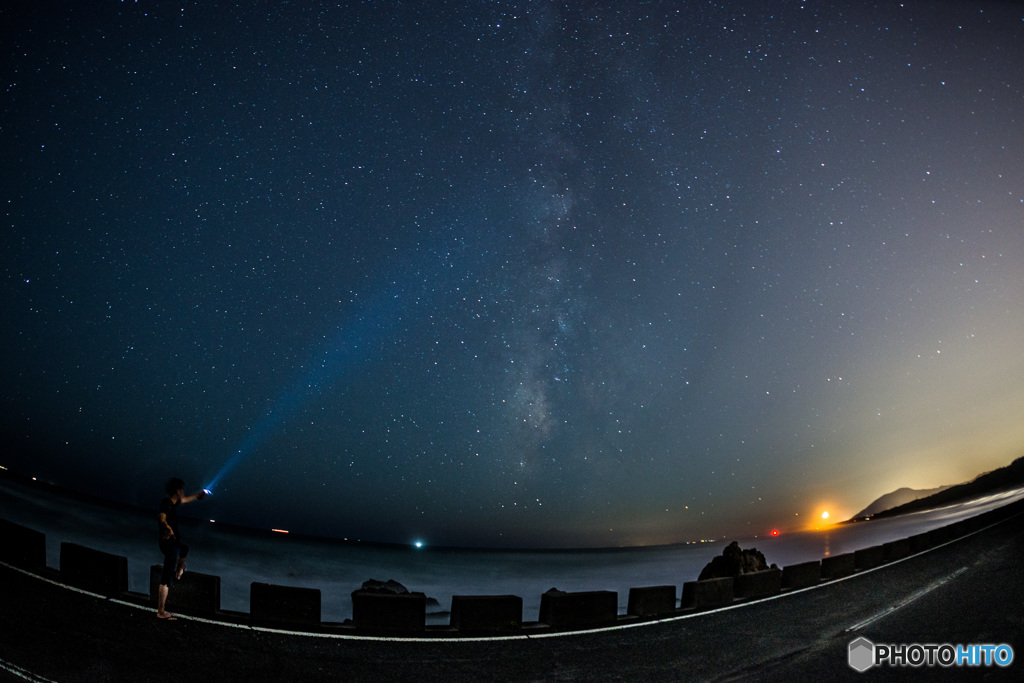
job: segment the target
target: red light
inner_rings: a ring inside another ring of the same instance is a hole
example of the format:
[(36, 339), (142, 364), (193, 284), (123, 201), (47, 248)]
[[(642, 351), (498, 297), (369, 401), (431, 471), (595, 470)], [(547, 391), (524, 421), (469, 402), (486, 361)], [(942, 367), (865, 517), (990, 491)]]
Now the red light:
[(779, 531), (777, 529), (773, 529), (771, 532), (772, 537), (773, 536), (777, 536), (779, 535)]

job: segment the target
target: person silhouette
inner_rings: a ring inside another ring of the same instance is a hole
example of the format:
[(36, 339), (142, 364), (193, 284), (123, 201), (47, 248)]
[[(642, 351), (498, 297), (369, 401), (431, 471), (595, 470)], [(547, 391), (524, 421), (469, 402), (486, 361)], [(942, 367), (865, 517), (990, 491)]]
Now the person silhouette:
[(181, 577), (185, 569), (185, 561), (190, 548), (183, 542), (178, 524), (177, 507), (182, 504), (205, 498), (207, 491), (203, 490), (188, 495), (184, 494), (184, 483), (182, 479), (174, 477), (167, 481), (165, 488), (167, 495), (160, 503), (158, 516), (159, 526), (159, 546), (164, 558), (158, 589), (157, 618), (172, 620), (176, 619), (165, 608), (170, 586)]

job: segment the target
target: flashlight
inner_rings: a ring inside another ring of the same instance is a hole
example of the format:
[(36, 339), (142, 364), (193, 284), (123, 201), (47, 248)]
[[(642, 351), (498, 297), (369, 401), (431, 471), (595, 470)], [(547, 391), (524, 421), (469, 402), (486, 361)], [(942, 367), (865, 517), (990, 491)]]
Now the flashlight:
[(203, 493), (208, 495), (212, 494), (212, 491), (208, 489), (203, 489)]

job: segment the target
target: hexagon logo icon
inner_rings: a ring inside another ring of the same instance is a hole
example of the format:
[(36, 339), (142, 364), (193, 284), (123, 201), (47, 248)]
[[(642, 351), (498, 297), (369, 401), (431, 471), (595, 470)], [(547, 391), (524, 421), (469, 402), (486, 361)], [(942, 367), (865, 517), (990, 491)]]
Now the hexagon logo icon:
[(863, 672), (874, 666), (874, 644), (869, 640), (863, 637), (860, 637), (849, 644), (848, 655), (848, 663), (850, 667), (859, 672)]

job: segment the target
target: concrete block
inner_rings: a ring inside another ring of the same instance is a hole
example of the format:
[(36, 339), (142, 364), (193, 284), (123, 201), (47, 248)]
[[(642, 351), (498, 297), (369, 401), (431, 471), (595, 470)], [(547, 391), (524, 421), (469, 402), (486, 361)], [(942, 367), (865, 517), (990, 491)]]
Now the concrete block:
[(882, 545), (884, 558), (884, 562), (890, 562), (908, 557), (911, 553), (910, 543), (909, 539), (901, 539), (889, 542)]
[(951, 538), (948, 527), (941, 527), (927, 532), (929, 542), (931, 547), (935, 547), (943, 544), (951, 540)]
[(262, 624), (288, 626), (318, 626), (321, 621), (321, 593), (319, 589), (285, 586), (256, 582), (250, 584), (250, 616), (253, 622)]
[(979, 528), (984, 528), (1000, 520), (1005, 511), (1001, 509), (995, 509), (985, 512), (978, 516), (979, 524)]
[[(220, 577), (190, 571), (186, 571), (179, 580), (175, 581), (169, 592), (167, 606), (168, 610), (203, 616), (211, 616), (220, 610)], [(162, 565), (152, 565), (150, 572), (150, 595), (155, 605), (158, 598), (158, 590), (162, 569)]]
[(776, 568), (756, 572), (739, 574), (734, 580), (734, 597), (753, 599), (767, 597), (781, 593), (781, 583), (782, 571)]
[(797, 589), (817, 585), (821, 579), (821, 561), (815, 560), (784, 567), (782, 571), (782, 587), (789, 589)]
[(68, 542), (62, 542), (60, 546), (60, 579), (69, 585), (110, 597), (116, 597), (128, 592), (128, 579), (127, 558)]
[(594, 591), (572, 592), (549, 591), (541, 595), (540, 615), (539, 620), (555, 628), (582, 628), (612, 623), (617, 620), (618, 600), (616, 591)]
[(651, 617), (674, 613), (677, 606), (675, 585), (664, 585), (662, 586), (636, 587), (630, 589), (628, 599), (627, 614), (634, 616)]
[(970, 520), (962, 520), (948, 526), (950, 537), (951, 539), (960, 538), (966, 535), (972, 531), (970, 524)]
[(1024, 512), (1024, 498), (1013, 502), (999, 509), (1003, 514), (999, 517), (1002, 519), (1006, 519), (1014, 515)]
[(883, 546), (878, 545), (854, 551), (856, 570), (864, 570), (877, 567), (885, 563), (884, 552)]
[(0, 560), (8, 564), (25, 569), (33, 570), (45, 568), (46, 560), (45, 534), (36, 530), (14, 523), (4, 519), (0, 519)]
[(908, 540), (911, 554), (916, 554), (925, 551), (931, 547), (929, 536), (927, 532), (912, 535)]
[(485, 631), (489, 632), (502, 631), (518, 631), (522, 625), (522, 611), (523, 601), (521, 597), (512, 595), (486, 596), (466, 596), (454, 595), (452, 599), (450, 625), (460, 631), (469, 632)]
[(385, 631), (414, 632), (424, 630), (426, 621), (426, 596), (422, 593), (412, 593), (396, 594), (372, 591), (357, 590), (352, 593), (353, 613), (353, 622), (357, 629), (373, 631)]
[(690, 607), (702, 609), (726, 606), (732, 604), (734, 596), (734, 580), (731, 576), (723, 578), (709, 579), (701, 581), (692, 581), (683, 583), (682, 600), (682, 608)]
[(844, 554), (826, 557), (821, 559), (821, 576), (825, 579), (835, 579), (851, 575), (856, 571), (855, 557), (854, 553), (846, 553)]

